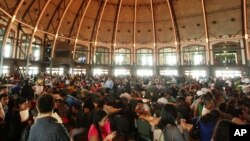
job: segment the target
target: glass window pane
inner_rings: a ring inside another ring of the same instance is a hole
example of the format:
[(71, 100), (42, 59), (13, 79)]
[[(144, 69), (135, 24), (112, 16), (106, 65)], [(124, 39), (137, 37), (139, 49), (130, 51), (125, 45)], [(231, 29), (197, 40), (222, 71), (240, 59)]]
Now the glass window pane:
[(69, 73), (75, 75), (87, 74), (86, 73), (86, 69), (75, 68), (71, 69), (73, 68), (70, 68)]
[(75, 62), (85, 64), (87, 63), (88, 53), (88, 48), (83, 46), (78, 46), (80, 45), (76, 46), (76, 49), (74, 59)]
[(215, 65), (230, 65), (241, 64), (242, 62), (241, 54), (241, 50), (239, 44), (232, 42), (225, 43), (223, 42), (221, 43), (220, 43), (213, 45), (213, 61)]
[(160, 70), (160, 75), (171, 76), (177, 76), (178, 74), (177, 70)]
[(93, 72), (94, 77), (95, 75), (99, 75), (108, 74), (108, 70), (106, 69), (94, 69)]
[(222, 77), (224, 79), (233, 78), (237, 77), (241, 77), (242, 76), (241, 71), (235, 70), (219, 70), (215, 71), (215, 76), (218, 77)]
[(96, 64), (108, 64), (109, 62), (109, 52), (107, 51), (110, 51), (106, 48), (103, 48), (99, 47), (98, 49), (97, 47), (96, 53), (96, 57), (95, 55), (96, 59), (95, 60)]
[(208, 76), (207, 75), (205, 70), (187, 70), (186, 72), (185, 70), (185, 75), (190, 76), (191, 76), (196, 79), (198, 80), (200, 78)]
[(188, 46), (184, 47), (183, 58), (183, 64), (186, 65), (201, 65), (205, 64), (205, 50), (204, 46), (192, 45), (190, 46)]
[[(148, 66), (152, 66), (153, 64), (153, 57), (152, 50), (150, 49), (138, 49), (137, 52), (137, 64), (139, 65)], [(152, 53), (149, 53), (150, 52)]]
[(129, 75), (130, 75), (130, 70), (126, 69), (115, 69), (114, 72), (115, 77), (116, 76)]
[(153, 70), (147, 69), (138, 69), (137, 71), (137, 75), (140, 76), (152, 76), (153, 74)]
[(176, 54), (176, 49), (172, 47), (166, 47), (168, 48), (163, 48), (159, 50), (159, 64), (162, 65), (169, 65), (171, 66), (176, 65), (177, 61)]
[[(63, 75), (64, 73), (64, 68), (52, 68), (52, 73), (53, 77), (55, 75)], [(47, 73), (50, 73), (50, 68), (46, 68)]]

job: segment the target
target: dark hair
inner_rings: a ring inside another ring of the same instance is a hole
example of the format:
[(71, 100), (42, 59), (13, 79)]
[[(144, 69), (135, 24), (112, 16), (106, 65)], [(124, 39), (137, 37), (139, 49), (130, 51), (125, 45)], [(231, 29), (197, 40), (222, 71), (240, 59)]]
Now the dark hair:
[(228, 120), (220, 120), (217, 124), (214, 130), (213, 135), (213, 139), (216, 141), (229, 141), (229, 136), (230, 132), (229, 129), (230, 125), (234, 124), (230, 121)]
[(142, 100), (138, 100), (137, 103), (137, 104), (141, 103), (139, 104), (143, 104), (143, 101)]
[(237, 107), (233, 110), (233, 112), (232, 116), (235, 117), (239, 117), (243, 114), (243, 110), (245, 109)]
[(44, 94), (40, 96), (37, 101), (37, 107), (39, 112), (41, 113), (45, 113), (52, 112), (53, 108), (54, 110), (55, 101), (52, 95), (48, 94)]
[(103, 110), (98, 110), (95, 115), (93, 121), (93, 123), (96, 128), (98, 132), (99, 141), (100, 141), (104, 140), (102, 139), (101, 128), (99, 125), (99, 123), (106, 115), (107, 117), (107, 113)]
[(90, 101), (86, 101), (83, 106), (83, 108), (86, 108), (90, 110), (91, 112), (94, 108), (95, 110), (95, 108), (94, 104)]
[(217, 122), (219, 119), (221, 115), (219, 111), (215, 109), (212, 110), (207, 114), (201, 117), (201, 121), (205, 123), (212, 122)]
[(4, 98), (9, 96), (6, 94), (0, 94), (0, 101), (3, 97)]
[(6, 86), (0, 86), (0, 91), (7, 88)]
[(181, 119), (186, 119), (186, 121), (190, 121), (192, 117), (192, 111), (188, 103), (184, 102), (183, 103), (177, 104), (178, 118), (178, 119), (183, 118)]
[(219, 110), (222, 112), (226, 112), (226, 110), (227, 104), (225, 103), (221, 103), (219, 106)]
[(165, 126), (169, 124), (176, 125), (175, 123), (177, 116), (177, 109), (174, 105), (170, 104), (168, 104), (164, 105), (164, 106), (161, 113), (161, 118), (158, 124), (158, 127), (163, 130), (165, 127)]
[(26, 100), (28, 99), (26, 99), (22, 97), (18, 97), (20, 98), (16, 99), (17, 104), (20, 105), (28, 101)]
[(78, 110), (81, 110), (82, 109), (81, 105), (77, 104), (74, 104), (71, 106)]
[(100, 99), (97, 104), (97, 108), (99, 109), (103, 109), (104, 105), (105, 105), (105, 101), (102, 99)]
[(60, 92), (59, 96), (60, 95), (62, 97), (67, 97), (67, 93), (65, 92)]

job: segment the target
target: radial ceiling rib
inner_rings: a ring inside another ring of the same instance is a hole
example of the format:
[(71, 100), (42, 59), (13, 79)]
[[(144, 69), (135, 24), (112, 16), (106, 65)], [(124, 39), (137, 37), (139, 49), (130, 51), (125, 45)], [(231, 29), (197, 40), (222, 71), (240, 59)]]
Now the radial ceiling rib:
[(94, 44), (93, 40), (96, 27), (98, 19), (100, 15), (100, 13), (102, 9), (102, 8), (104, 5), (104, 0), (102, 0), (99, 5), (98, 11), (96, 16), (95, 21), (93, 25), (93, 28), (91, 33), (90, 42), (90, 53), (91, 51), (89, 58), (89, 60), (92, 60), (91, 63), (95, 62), (94, 61), (94, 57), (93, 59), (92, 53), (94, 56), (94, 49), (92, 48), (93, 46), (93, 42)]
[(205, 34), (206, 42), (208, 42), (209, 36), (208, 31), (207, 18), (206, 9), (205, 4), (205, 0), (201, 0), (202, 7), (203, 17), (204, 24)]
[(71, 2), (74, 0), (70, 0), (67, 5), (62, 15), (56, 30), (56, 32), (53, 44), (51, 54), (52, 59), (54, 57), (54, 53), (56, 42), (58, 37), (58, 33), (60, 29), (62, 22), (65, 16), (67, 11), (68, 11), (68, 7), (69, 9)]
[(155, 13), (153, 5), (153, 0), (150, 0), (151, 7), (151, 11), (152, 23), (153, 39), (154, 47), (156, 46), (156, 39), (155, 26), (155, 14), (153, 13)]
[(101, 23), (103, 14), (105, 10), (106, 4), (108, 0), (105, 0), (102, 10), (100, 16), (97, 27), (95, 38), (94, 42), (94, 46), (96, 49), (98, 34), (99, 36), (99, 30)]
[(206, 61), (208, 61), (205, 63), (209, 64), (210, 60), (209, 58), (210, 54), (209, 47), (209, 36), (208, 32), (207, 17), (205, 4), (205, 0), (201, 0), (202, 7), (203, 17), (204, 24), (205, 36), (206, 48), (207, 52), (206, 53), (206, 59), (207, 57)]
[(74, 19), (73, 23), (70, 30), (69, 37), (69, 39), (72, 35), (74, 29), (74, 25), (75, 25), (78, 18), (79, 16), (80, 18), (81, 11), (83, 8), (84, 3), (88, 0), (82, 0), (81, 4)]
[(116, 16), (114, 22), (115, 22), (114, 25), (114, 29), (112, 35), (112, 44), (115, 48), (116, 46), (117, 32), (119, 20), (120, 14), (122, 3), (123, 0), (119, 0), (119, 2), (117, 6), (118, 11), (117, 9), (116, 14)]
[(180, 41), (179, 32), (178, 31), (176, 19), (173, 7), (172, 1), (168, 0), (166, 0), (167, 2), (169, 11), (172, 24), (173, 28), (173, 30), (175, 41), (175, 45), (177, 46), (178, 45)]
[(247, 17), (247, 1), (245, 0), (243, 0), (243, 12), (244, 16), (243, 14), (243, 19), (244, 25), (243, 23), (244, 27), (244, 35), (245, 39), (248, 39), (248, 30)]
[(73, 60), (75, 58), (75, 54), (77, 42), (78, 42), (78, 38), (82, 24), (84, 18), (87, 10), (90, 4), (90, 2), (93, 0), (88, 0), (88, 2), (81, 17), (77, 31), (75, 40), (73, 48)]
[(115, 60), (114, 60), (116, 44), (117, 32), (118, 23), (120, 14), (120, 12), (122, 4), (122, 0), (119, 0), (118, 4), (117, 5), (117, 9), (115, 18), (114, 22), (114, 26), (112, 36), (112, 43), (111, 48), (112, 46), (111, 50), (112, 48), (112, 52), (113, 54), (111, 56), (111, 63), (114, 64)]
[(157, 54), (156, 45), (156, 40), (155, 25), (155, 18), (154, 13), (153, 0), (150, 0), (151, 7), (151, 11), (152, 23), (153, 39), (154, 54), (154, 60), (156, 65), (157, 63), (157, 59), (156, 52)]
[(4, 14), (10, 18), (12, 18), (12, 16), (10, 14), (0, 7), (0, 11), (4, 13)]
[(244, 34), (243, 32), (244, 36), (244, 40), (245, 44), (244, 42), (246, 49), (247, 63), (248, 65), (250, 62), (249, 63), (250, 57), (250, 51), (249, 53), (250, 49), (249, 51), (248, 36), (248, 27), (247, 20), (248, 22), (247, 15), (247, 2), (246, 0), (242, 0), (243, 4), (242, 8), (243, 6), (243, 24), (244, 28), (243, 26), (244, 30)]
[(136, 63), (135, 58), (136, 60), (136, 54), (135, 56), (136, 52), (135, 54), (136, 50), (135, 48), (136, 44), (136, 26), (137, 12), (137, 0), (135, 0), (134, 4), (135, 2), (134, 7), (134, 16), (133, 31), (133, 60), (134, 60), (133, 64), (134, 64)]
[(57, 11), (59, 10), (61, 5), (63, 2), (64, 1), (66, 0), (60, 0), (60, 2), (56, 8), (48, 23), (46, 30), (48, 31), (49, 27), (50, 27), (51, 23), (55, 16)]
[(47, 0), (47, 1), (44, 6), (38, 17), (37, 21), (36, 21), (34, 29), (32, 30), (32, 34), (29, 42), (27, 60), (26, 72), (27, 70), (26, 74), (28, 74), (29, 67), (30, 55), (32, 52), (31, 53), (32, 44), (33, 40), (39, 24), (42, 16), (43, 16), (43, 15), (45, 11), (45, 10), (50, 2), (52, 0)]
[(4, 55), (4, 50), (8, 36), (13, 23), (15, 21), (16, 17), (16, 15), (21, 7), (24, 1), (25, 0), (20, 0), (15, 9), (12, 17), (8, 23), (7, 27), (6, 27), (2, 43), (1, 54), (0, 69), (0, 74), (2, 74), (3, 59)]
[[(104, 0), (102, 0), (97, 13), (93, 27), (91, 34), (90, 42), (93, 44), (93, 40), (95, 31), (99, 17), (101, 12), (104, 5)], [(98, 29), (97, 28), (97, 30), (98, 30)]]

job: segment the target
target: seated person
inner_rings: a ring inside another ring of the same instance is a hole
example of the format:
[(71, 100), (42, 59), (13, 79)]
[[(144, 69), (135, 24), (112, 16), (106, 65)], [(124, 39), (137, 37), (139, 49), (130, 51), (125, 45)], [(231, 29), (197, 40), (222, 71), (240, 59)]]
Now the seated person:
[(112, 141), (116, 134), (116, 132), (112, 132), (111, 133), (110, 124), (108, 120), (108, 114), (103, 110), (98, 110), (96, 113), (96, 115), (94, 117), (93, 123), (90, 128), (88, 134), (88, 140), (91, 141)]
[(151, 115), (151, 113), (150, 108), (148, 104), (145, 103), (144, 104), (142, 100), (138, 100), (137, 107), (136, 105), (135, 112), (139, 115)]

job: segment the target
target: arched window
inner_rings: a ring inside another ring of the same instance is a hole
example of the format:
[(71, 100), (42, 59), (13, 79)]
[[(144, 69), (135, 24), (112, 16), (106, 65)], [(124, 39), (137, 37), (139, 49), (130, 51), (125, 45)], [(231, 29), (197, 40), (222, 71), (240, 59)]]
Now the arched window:
[(108, 64), (109, 62), (109, 49), (104, 47), (97, 47), (96, 52), (96, 64)]
[(76, 48), (74, 61), (78, 63), (86, 64), (87, 63), (88, 53), (88, 47), (79, 45), (77, 45)]
[(22, 35), (21, 40), (21, 48), (19, 50), (19, 59), (26, 59), (26, 56), (28, 52), (29, 43), (30, 39), (30, 37), (25, 35)]
[[(34, 37), (32, 44), (31, 52), (30, 56), (30, 60), (32, 60), (36, 61), (40, 60), (40, 57), (42, 45), (42, 39), (38, 38), (39, 37)], [(21, 40), (22, 38), (21, 43), (22, 41), (21, 45), (21, 49), (19, 51), (19, 58), (22, 59), (26, 59), (26, 57), (28, 54), (30, 40), (31, 36), (29, 35), (22, 35)]]
[(205, 64), (205, 47), (200, 45), (191, 45), (189, 46), (183, 47), (183, 65), (201, 65)]
[(137, 65), (148, 66), (152, 66), (153, 62), (153, 53), (152, 49), (138, 49), (136, 53), (137, 55)]
[(31, 60), (35, 60), (36, 61), (40, 60), (40, 57), (42, 45), (42, 40), (39, 38), (35, 37), (34, 40), (34, 42), (32, 44), (32, 53)]
[[(12, 55), (14, 43), (14, 39), (15, 35), (14, 31), (11, 30), (9, 33), (9, 36), (8, 36), (4, 50), (4, 57), (7, 58), (12, 58)], [(5, 28), (0, 26), (0, 49), (2, 45), (2, 44), (5, 31)]]
[(176, 65), (177, 61), (176, 56), (176, 48), (170, 47), (165, 47), (167, 48), (163, 48), (159, 49), (159, 65), (169, 65), (171, 66)]
[(121, 49), (116, 49), (115, 52), (115, 64), (118, 65), (129, 65), (130, 63), (130, 49), (120, 48)]
[(218, 43), (214, 45), (213, 46), (213, 61), (215, 65), (227, 65), (240, 64), (242, 63), (241, 52), (240, 44), (239, 43), (229, 42), (221, 42), (223, 43)]

